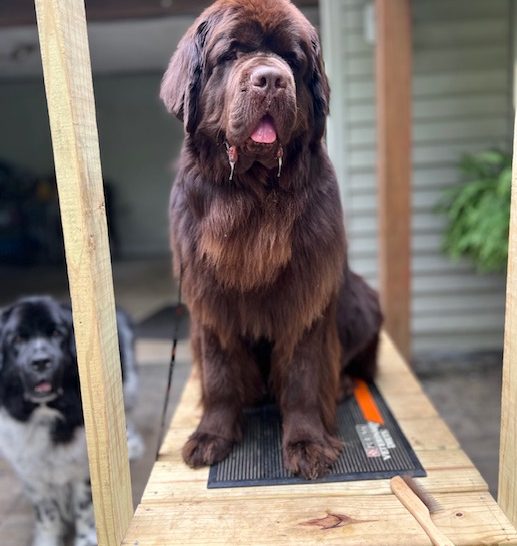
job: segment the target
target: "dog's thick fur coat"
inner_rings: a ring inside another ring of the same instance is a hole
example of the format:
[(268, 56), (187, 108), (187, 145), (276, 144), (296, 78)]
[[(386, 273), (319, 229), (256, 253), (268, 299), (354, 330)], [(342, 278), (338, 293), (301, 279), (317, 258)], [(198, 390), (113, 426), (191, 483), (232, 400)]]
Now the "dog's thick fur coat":
[(198, 428), (182, 450), (185, 461), (193, 467), (213, 463), (225, 457), (242, 434), (242, 408), (261, 401), (265, 394), (273, 394), (282, 412), (284, 460), (288, 470), (312, 479), (324, 474), (338, 455), (342, 445), (335, 436), (336, 401), (350, 390), (349, 374), (373, 378), (381, 316), (376, 294), (356, 275), (348, 269), (343, 218), (336, 177), (322, 140), (328, 111), (329, 91), (316, 30), (288, 0), (217, 0), (188, 29), (170, 63), (162, 83), (161, 96), (169, 111), (184, 121), (185, 139), (170, 203), (171, 237), (176, 272), (182, 275), (183, 291), (192, 316), (192, 346), (195, 360), (202, 373), (203, 416)]

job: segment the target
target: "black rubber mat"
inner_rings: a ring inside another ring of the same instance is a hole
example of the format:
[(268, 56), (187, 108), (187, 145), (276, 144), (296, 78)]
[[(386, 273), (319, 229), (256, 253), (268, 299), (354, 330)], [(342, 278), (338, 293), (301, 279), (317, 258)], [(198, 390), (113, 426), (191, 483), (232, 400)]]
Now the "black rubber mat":
[[(426, 473), (375, 385), (358, 382), (354, 394), (338, 407), (338, 420), (339, 436), (346, 444), (339, 458), (333, 466), (329, 474), (315, 482), (334, 482), (388, 478), (401, 474), (419, 477), (425, 476)], [(274, 404), (248, 410), (246, 414), (245, 433), (243, 441), (235, 447), (231, 454), (223, 461), (211, 467), (208, 480), (208, 488), (217, 488), (268, 485), (279, 485), (305, 483), (305, 479), (294, 476), (283, 467), (281, 445), (281, 422), (279, 413)]]

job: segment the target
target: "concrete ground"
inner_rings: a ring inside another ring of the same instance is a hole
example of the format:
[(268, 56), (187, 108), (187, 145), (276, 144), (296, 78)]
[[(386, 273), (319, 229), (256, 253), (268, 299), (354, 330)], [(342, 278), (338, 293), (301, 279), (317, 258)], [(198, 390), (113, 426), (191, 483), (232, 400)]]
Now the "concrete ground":
[[(415, 359), (415, 369), (426, 391), (490, 486), (492, 493), (496, 494), (499, 437), (501, 365), (501, 354), (470, 354), (466, 355), (429, 355)], [(134, 503), (138, 501), (142, 493), (154, 460), (161, 411), (165, 388), (170, 345), (168, 341), (140, 340), (137, 346), (137, 358), (141, 367), (141, 380), (140, 402), (135, 416), (136, 424), (144, 438), (147, 450), (143, 459), (133, 464), (131, 468)], [(142, 262), (125, 262), (114, 265), (114, 279), (117, 302), (126, 308), (137, 321), (173, 301), (175, 292), (170, 279), (168, 259)], [(0, 459), (0, 543), (4, 546), (29, 546), (33, 517), (30, 507), (24, 498), (17, 480), (5, 462)], [(68, 287), (64, 271), (46, 268), (30, 269), (0, 267), (0, 306), (23, 294), (46, 293), (65, 299)], [(179, 348), (172, 399), (173, 407), (176, 402), (189, 371), (188, 345), (184, 341)]]
[(414, 368), (424, 388), (442, 417), (447, 423), (488, 484), (493, 497), (497, 497), (497, 489), (498, 471), (501, 386), (502, 368), (502, 354), (494, 352), (456, 355), (429, 355), (414, 359)]

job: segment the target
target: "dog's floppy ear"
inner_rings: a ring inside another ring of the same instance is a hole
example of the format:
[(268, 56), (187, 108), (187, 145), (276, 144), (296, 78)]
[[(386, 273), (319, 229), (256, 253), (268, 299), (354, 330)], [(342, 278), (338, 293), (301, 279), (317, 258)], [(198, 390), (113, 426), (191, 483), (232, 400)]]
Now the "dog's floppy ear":
[(183, 121), (186, 132), (193, 133), (197, 127), (199, 112), (199, 95), (201, 88), (205, 62), (205, 55), (204, 48), (209, 25), (208, 20), (204, 20), (190, 28), (179, 43), (176, 51), (172, 57), (161, 82), (160, 96), (168, 111)]
[(60, 303), (60, 306), (65, 323), (68, 329), (70, 354), (71, 354), (72, 358), (76, 359), (77, 355), (74, 330), (73, 325), (72, 309), (70, 303)]
[(4, 330), (9, 316), (12, 310), (11, 306), (3, 308), (0, 308), (0, 371), (2, 370), (4, 357)]
[(314, 140), (320, 140), (323, 136), (325, 131), (326, 119), (329, 113), (330, 89), (329, 83), (325, 71), (319, 39), (316, 32), (311, 41), (312, 50), (311, 51), (311, 62), (312, 66), (310, 76), (309, 86), (313, 97), (314, 127)]
[(0, 309), (0, 371), (2, 370), (4, 357), (3, 354), (3, 333), (6, 320), (5, 316), (3, 316), (7, 314), (6, 313), (5, 309)]

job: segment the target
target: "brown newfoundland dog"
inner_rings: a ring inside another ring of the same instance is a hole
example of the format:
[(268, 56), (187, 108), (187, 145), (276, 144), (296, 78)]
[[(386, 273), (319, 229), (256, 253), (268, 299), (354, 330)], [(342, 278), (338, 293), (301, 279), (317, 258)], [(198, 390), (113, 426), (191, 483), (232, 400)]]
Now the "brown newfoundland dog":
[(185, 139), (170, 204), (171, 236), (176, 274), (181, 274), (184, 296), (191, 312), (193, 355), (201, 372), (203, 412), (201, 422), (184, 447), (183, 458), (193, 467), (214, 463), (226, 457), (242, 435), (242, 409), (272, 394), (281, 409), (283, 423), (283, 452), (286, 468), (311, 480), (324, 474), (336, 459), (342, 446), (335, 434), (335, 417), (337, 400), (350, 392), (350, 375), (373, 378), (381, 316), (376, 294), (347, 265), (343, 217), (335, 174), (322, 140), (328, 111), (329, 90), (316, 31), (296, 7), (287, 0), (218, 0), (203, 12), (181, 40), (162, 81), (161, 96), (168, 110), (184, 122)]

